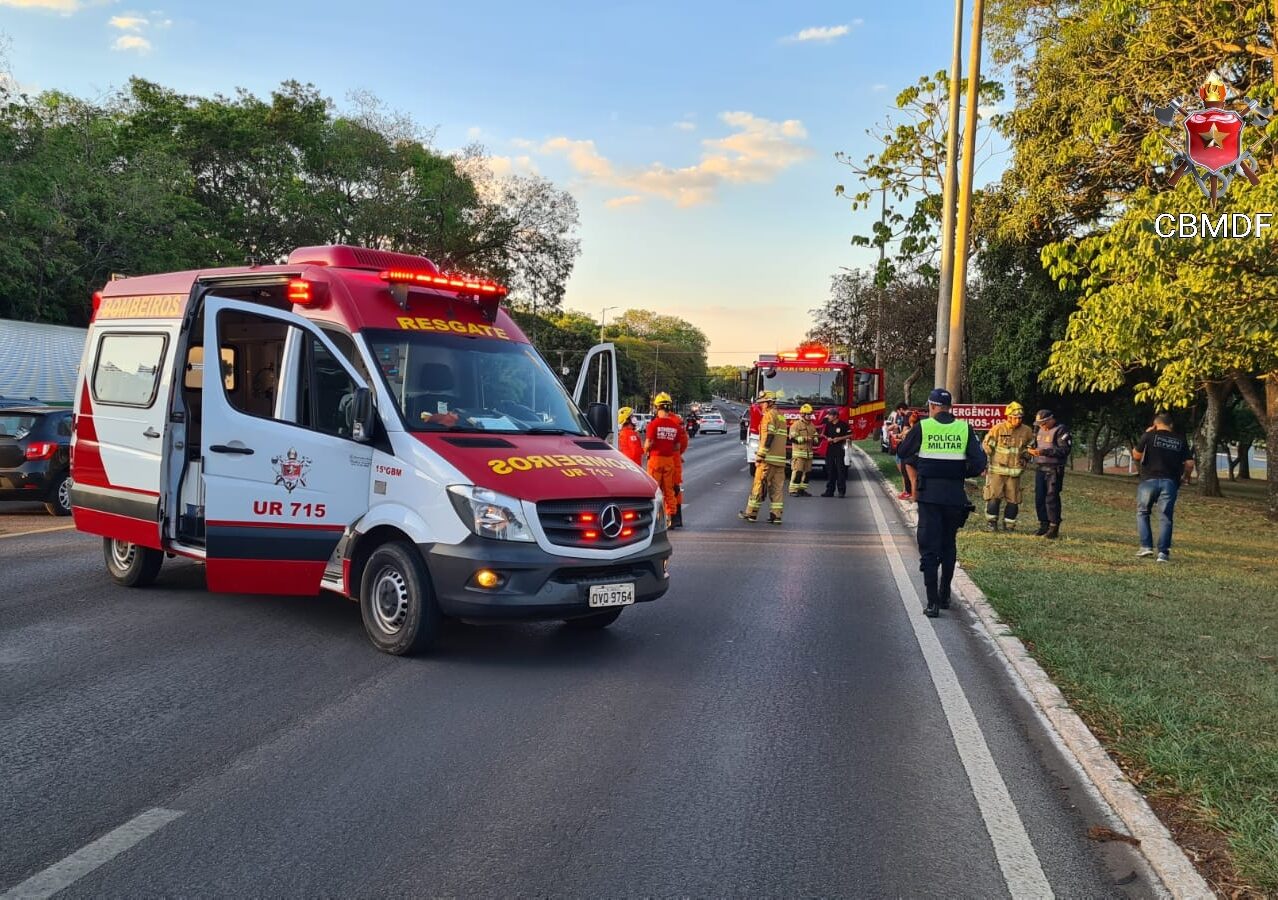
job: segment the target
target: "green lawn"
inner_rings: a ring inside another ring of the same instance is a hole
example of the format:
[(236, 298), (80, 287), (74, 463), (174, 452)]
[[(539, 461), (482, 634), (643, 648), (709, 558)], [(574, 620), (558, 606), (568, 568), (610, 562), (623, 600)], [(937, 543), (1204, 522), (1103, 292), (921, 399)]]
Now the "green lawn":
[[(1020, 534), (986, 533), (980, 505), (959, 538), (960, 562), (1130, 775), (1188, 847), (1222, 832), (1241, 876), (1264, 893), (1278, 895), (1278, 528), (1262, 519), (1263, 485), (1224, 485), (1227, 498), (1207, 500), (1188, 488), (1178, 499), (1172, 564), (1135, 558), (1134, 478), (1068, 473), (1064, 483), (1062, 540), (1050, 542), (1031, 536), (1034, 525), (1032, 478), (1027, 473)], [(869, 441), (860, 444), (899, 486), (894, 462)]]

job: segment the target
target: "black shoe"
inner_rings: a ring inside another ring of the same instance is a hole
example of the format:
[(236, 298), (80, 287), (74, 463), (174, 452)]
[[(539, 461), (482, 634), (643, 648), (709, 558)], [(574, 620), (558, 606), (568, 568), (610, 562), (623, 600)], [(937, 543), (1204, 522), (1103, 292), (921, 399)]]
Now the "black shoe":
[(820, 495), (822, 497), (829, 498), (834, 496), (835, 495), (831, 492), (827, 493), (824, 493)]
[(1034, 532), (1035, 536), (1044, 537), (1048, 532), (1049, 524), (1044, 522), (1040, 522), (1038, 529)]
[(769, 515), (768, 523), (774, 525), (781, 526), (782, 522), (781, 518), (774, 514)]
[(1059, 539), (1059, 524), (1050, 524), (1043, 536), (1047, 539)]
[(737, 516), (741, 519), (752, 523), (757, 521), (757, 515), (750, 515), (743, 511), (739, 511)]
[(935, 618), (939, 617), (940, 607), (937, 605), (928, 605), (924, 611), (924, 615), (931, 618)]
[(846, 493), (839, 493), (838, 496), (841, 500), (842, 499), (846, 498)]

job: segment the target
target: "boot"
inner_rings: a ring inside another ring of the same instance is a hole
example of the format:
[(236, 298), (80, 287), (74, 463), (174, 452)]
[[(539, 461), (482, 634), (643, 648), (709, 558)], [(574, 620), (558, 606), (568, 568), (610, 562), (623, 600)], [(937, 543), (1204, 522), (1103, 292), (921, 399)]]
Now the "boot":
[(782, 521), (781, 517), (775, 514), (770, 514), (769, 516), (768, 523), (774, 525), (778, 526), (782, 525)]
[(987, 516), (987, 520), (986, 529), (990, 532), (998, 532), (998, 522), (997, 517), (991, 517)]
[(741, 519), (752, 523), (757, 521), (757, 514), (749, 513), (743, 511), (739, 511), (737, 516)]
[(931, 572), (924, 571), (925, 590), (927, 603), (924, 612), (926, 616), (934, 618), (939, 616), (940, 606), (940, 594), (935, 569)]
[(1059, 523), (1053, 523), (1048, 526), (1043, 536), (1048, 539), (1059, 539)]
[(1008, 532), (1013, 532), (1016, 528), (1016, 519), (1010, 519), (1004, 518), (1004, 530)]
[(1034, 532), (1035, 536), (1043, 537), (1043, 536), (1047, 535), (1049, 528), (1049, 523), (1044, 522), (1040, 522), (1038, 529)]

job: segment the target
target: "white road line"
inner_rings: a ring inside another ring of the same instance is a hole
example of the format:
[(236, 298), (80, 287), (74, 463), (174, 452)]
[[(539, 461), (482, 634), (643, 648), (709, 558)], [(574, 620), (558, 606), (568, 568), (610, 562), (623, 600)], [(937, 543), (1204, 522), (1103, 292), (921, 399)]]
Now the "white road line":
[(146, 811), (1, 895), (0, 900), (46, 900), (137, 844), (170, 822), (181, 816), (184, 812), (160, 808), (153, 808)]
[(72, 530), (76, 527), (73, 525), (67, 525), (63, 526), (55, 526), (24, 531), (6, 534), (0, 534), (0, 539), (21, 537), (25, 536), (62, 531)]
[(950, 662), (929, 620), (922, 615), (923, 602), (909, 576), (902, 556), (892, 536), (864, 460), (858, 458), (857, 465), (874, 520), (903, 604), (941, 702), (942, 707), (1009, 891), (1013, 898), (1049, 898), (1054, 896), (1039, 859)]

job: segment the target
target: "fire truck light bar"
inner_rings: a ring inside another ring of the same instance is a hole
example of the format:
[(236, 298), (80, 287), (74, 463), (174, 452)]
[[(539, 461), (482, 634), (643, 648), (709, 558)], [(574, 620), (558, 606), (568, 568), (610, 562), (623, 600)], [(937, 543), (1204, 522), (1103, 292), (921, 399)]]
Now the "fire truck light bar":
[(440, 274), (424, 271), (396, 270), (383, 270), (378, 277), (389, 284), (410, 284), (459, 293), (474, 293), (491, 296), (502, 297), (508, 293), (507, 288), (494, 282), (483, 281), (460, 275), (450, 274)]

